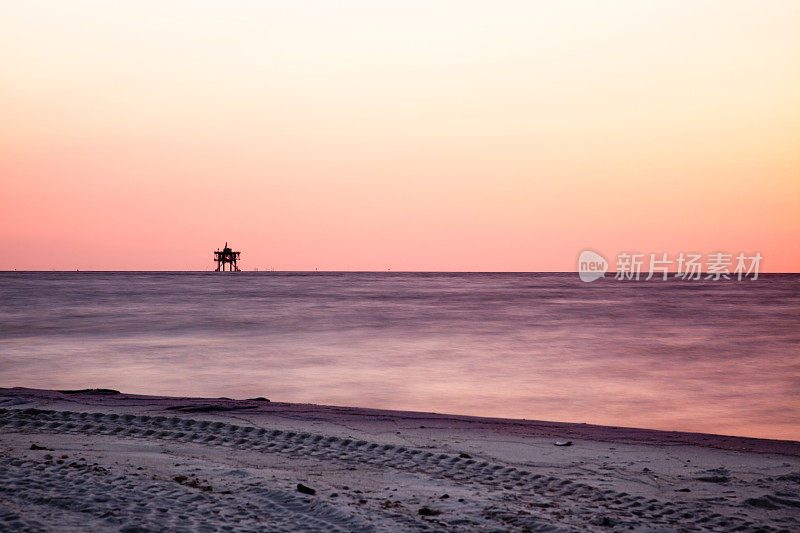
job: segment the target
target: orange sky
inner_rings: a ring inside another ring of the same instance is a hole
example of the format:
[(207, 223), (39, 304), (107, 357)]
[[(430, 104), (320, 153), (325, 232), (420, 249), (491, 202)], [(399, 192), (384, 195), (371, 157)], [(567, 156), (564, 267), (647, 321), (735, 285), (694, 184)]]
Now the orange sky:
[(243, 268), (383, 270), (573, 270), (578, 252), (588, 247), (612, 257), (619, 252), (762, 252), (765, 271), (800, 271), (800, 2), (633, 2), (303, 1), (0, 1), (0, 269), (209, 269), (212, 251), (228, 240), (241, 251)]

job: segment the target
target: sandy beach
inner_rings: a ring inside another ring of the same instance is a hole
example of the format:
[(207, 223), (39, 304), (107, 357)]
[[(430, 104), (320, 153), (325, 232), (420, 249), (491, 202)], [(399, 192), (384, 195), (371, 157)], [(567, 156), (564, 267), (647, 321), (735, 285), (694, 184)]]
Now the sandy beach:
[(270, 402), (265, 399), (183, 398), (130, 395), (97, 389), (79, 392), (8, 388), (0, 390), (0, 529), (19, 531), (109, 530), (114, 531), (184, 530), (289, 531), (438, 531), (707, 530), (797, 530), (800, 505), (800, 442), (598, 426)]

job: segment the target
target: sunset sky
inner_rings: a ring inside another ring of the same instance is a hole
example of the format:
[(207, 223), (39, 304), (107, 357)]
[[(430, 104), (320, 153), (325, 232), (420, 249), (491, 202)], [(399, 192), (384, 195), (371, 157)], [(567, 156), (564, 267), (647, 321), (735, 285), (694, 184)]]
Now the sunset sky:
[(619, 252), (761, 252), (765, 271), (800, 271), (800, 1), (659, 2), (413, 1), (0, 1), (0, 269), (162, 270), (211, 269), (211, 252), (227, 240), (242, 253), (242, 267), (302, 270), (574, 270), (578, 253), (588, 247), (612, 257)]

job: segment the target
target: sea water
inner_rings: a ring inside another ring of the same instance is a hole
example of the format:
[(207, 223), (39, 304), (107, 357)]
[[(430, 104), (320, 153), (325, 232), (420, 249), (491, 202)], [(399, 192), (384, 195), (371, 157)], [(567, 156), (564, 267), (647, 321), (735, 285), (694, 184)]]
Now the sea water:
[(616, 280), (611, 276), (586, 284), (575, 273), (460, 273), (246, 272), (238, 273), (94, 272), (0, 272), (0, 385), (59, 389), (102, 387), (140, 394), (246, 397), (265, 396), (273, 400), (668, 429), (800, 440), (800, 275), (762, 275), (756, 280)]

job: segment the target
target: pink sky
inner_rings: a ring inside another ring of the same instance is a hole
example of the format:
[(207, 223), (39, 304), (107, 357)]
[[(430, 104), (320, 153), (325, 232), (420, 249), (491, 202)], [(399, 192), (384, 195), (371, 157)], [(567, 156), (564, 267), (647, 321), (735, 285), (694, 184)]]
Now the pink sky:
[(351, 270), (574, 270), (577, 253), (588, 247), (612, 257), (619, 252), (762, 252), (765, 271), (800, 271), (800, 8), (796, 2), (408, 2), (0, 1), (0, 269), (173, 270), (212, 268), (211, 251), (228, 241), (242, 253), (243, 268)]

